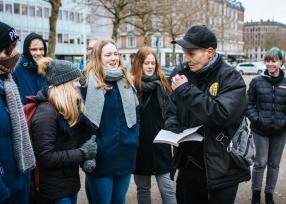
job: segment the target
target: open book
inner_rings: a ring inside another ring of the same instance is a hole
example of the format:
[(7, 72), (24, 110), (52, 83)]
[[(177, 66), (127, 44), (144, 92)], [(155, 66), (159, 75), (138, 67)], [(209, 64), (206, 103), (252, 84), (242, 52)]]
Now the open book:
[(186, 129), (182, 132), (178, 134), (175, 133), (167, 130), (160, 130), (153, 142), (156, 143), (166, 143), (171, 144), (178, 147), (179, 145), (179, 143), (187, 141), (202, 141), (203, 139), (203, 137), (199, 134), (195, 132), (202, 126), (197, 126), (197, 127)]

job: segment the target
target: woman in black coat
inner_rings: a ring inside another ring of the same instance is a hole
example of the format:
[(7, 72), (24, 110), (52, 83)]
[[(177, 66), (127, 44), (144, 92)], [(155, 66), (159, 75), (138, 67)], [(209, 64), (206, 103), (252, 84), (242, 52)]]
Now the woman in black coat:
[(140, 106), (140, 125), (139, 148), (137, 156), (137, 162), (136, 169), (134, 173), (134, 179), (137, 186), (137, 199), (139, 204), (145, 203), (143, 204), (151, 203), (150, 188), (151, 190), (151, 176), (155, 174), (159, 190), (161, 194), (163, 204), (172, 204), (176, 203), (175, 192), (172, 179), (170, 179), (171, 163), (172, 158), (171, 145), (167, 144), (154, 144), (153, 141), (158, 132), (163, 128), (166, 111), (166, 107), (170, 101), (169, 93), (172, 91), (167, 81), (159, 64), (155, 51), (147, 46), (139, 49), (134, 59), (134, 62), (132, 68), (132, 73), (134, 77), (136, 87), (138, 90), (138, 94)]
[(48, 85), (48, 89), (42, 91), (34, 98), (38, 105), (32, 119), (30, 128), (33, 141), (33, 146), (35, 151), (37, 162), (39, 166), (39, 192), (37, 192), (37, 203), (61, 204), (59, 203), (75, 204), (77, 199), (77, 194), (80, 188), (79, 164), (87, 160), (90, 161), (95, 157), (97, 150), (97, 146), (95, 140), (95, 136), (90, 137), (96, 131), (92, 124), (83, 114), (84, 107), (79, 90), (79, 79), (81, 75), (80, 70), (70, 62), (61, 60), (53, 60), (50, 58), (44, 58), (39, 64), (38, 70), (41, 74), (46, 75)]

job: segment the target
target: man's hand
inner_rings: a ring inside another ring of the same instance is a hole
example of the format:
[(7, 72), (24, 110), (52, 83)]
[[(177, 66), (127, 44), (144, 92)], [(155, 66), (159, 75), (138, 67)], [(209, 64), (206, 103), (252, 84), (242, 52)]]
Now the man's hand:
[(172, 77), (172, 84), (171, 86), (173, 91), (180, 86), (185, 83), (189, 81), (188, 80), (185, 75), (177, 75), (179, 74), (175, 75), (176, 76)]

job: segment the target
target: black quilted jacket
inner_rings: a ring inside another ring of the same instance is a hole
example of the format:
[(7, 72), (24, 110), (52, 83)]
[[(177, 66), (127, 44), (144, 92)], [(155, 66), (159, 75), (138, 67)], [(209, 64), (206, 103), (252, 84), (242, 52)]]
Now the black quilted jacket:
[(286, 120), (286, 80), (284, 77), (284, 72), (281, 70), (279, 76), (275, 78), (268, 75), (267, 69), (264, 75), (256, 77), (251, 81), (248, 92), (249, 101), (247, 109), (247, 115), (251, 123), (251, 127), (252, 131), (262, 136), (279, 135), (283, 134), (285, 132)]

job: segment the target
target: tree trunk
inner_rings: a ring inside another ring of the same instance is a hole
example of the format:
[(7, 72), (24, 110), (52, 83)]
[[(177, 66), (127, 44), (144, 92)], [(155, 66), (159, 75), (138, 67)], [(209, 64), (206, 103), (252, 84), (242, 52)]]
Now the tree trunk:
[(148, 42), (148, 37), (147, 33), (144, 33), (144, 46), (147, 46)]
[(51, 11), (51, 15), (49, 18), (50, 31), (49, 32), (48, 49), (48, 53), (46, 54), (50, 57), (54, 58), (55, 54), (56, 40), (57, 33), (56, 28), (59, 11), (59, 10), (61, 6), (61, 0), (49, 0), (49, 4), (50, 3), (52, 8)]
[(172, 65), (175, 66), (176, 66), (176, 52), (175, 47), (176, 49), (176, 44), (172, 44)]
[(119, 26), (120, 24), (118, 20), (117, 22), (116, 18), (113, 22), (112, 38), (116, 44), (118, 40), (118, 32)]

